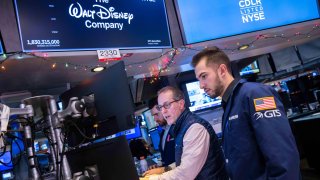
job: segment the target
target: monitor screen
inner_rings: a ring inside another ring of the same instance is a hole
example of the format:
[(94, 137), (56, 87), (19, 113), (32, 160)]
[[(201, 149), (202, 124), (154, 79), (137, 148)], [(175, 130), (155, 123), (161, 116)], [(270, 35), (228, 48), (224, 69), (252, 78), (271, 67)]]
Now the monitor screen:
[[(94, 99), (94, 106), (89, 104), (85, 106), (93, 108), (96, 115), (85, 118), (81, 118), (74, 121), (78, 128), (74, 125), (70, 126), (70, 131), (68, 139), (68, 143), (76, 145), (82, 142), (84, 137), (77, 129), (81, 129), (83, 133), (85, 133), (87, 137), (94, 137), (97, 139), (105, 137), (125, 130), (135, 128), (134, 106), (128, 83), (127, 75), (125, 69), (124, 62), (120, 61), (101, 72), (83, 81), (77, 86), (63, 93), (60, 97), (64, 107), (67, 107), (70, 98), (75, 97), (81, 99), (85, 96)], [(67, 121), (73, 119), (69, 119), (64, 122), (68, 125)]]
[(9, 180), (14, 179), (14, 176), (12, 172), (6, 172), (2, 174), (2, 180)]
[(199, 81), (195, 81), (195, 82), (186, 83), (185, 85), (189, 102), (189, 108), (191, 112), (196, 111), (214, 107), (217, 107), (221, 105), (221, 99), (219, 98), (218, 97), (213, 99), (208, 96), (204, 91), (203, 89), (200, 89), (200, 86)]
[(287, 81), (286, 84), (290, 93), (294, 93), (302, 90), (300, 88), (299, 85), (299, 84), (297, 80), (298, 79), (294, 79)]
[(137, 1), (117, 0), (87, 0), (67, 1), (63, 0), (57, 1), (15, 0), (15, 3), (22, 48), (24, 52), (39, 51), (59, 51), (82, 50), (93, 50), (111, 48), (126, 49), (149, 48), (170, 48), (172, 45), (168, 25), (166, 10), (164, 0), (141, 0)]
[[(0, 161), (3, 163), (0, 163), (0, 170), (1, 172), (4, 171), (8, 170), (13, 169), (12, 159), (11, 157), (11, 153), (9, 151), (5, 152), (1, 157), (0, 155)], [(4, 165), (5, 164), (7, 165)]]
[(221, 137), (222, 133), (222, 128), (221, 130), (222, 124), (222, 118), (224, 111), (222, 107), (218, 107), (213, 110), (197, 113), (197, 115), (198, 115), (202, 118), (209, 122), (212, 126), (215, 132), (218, 136), (219, 137)]
[(72, 174), (79, 172), (83, 172), (87, 169), (92, 170), (87, 172), (89, 172), (90, 178), (87, 179), (120, 180), (139, 180), (133, 159), (130, 150), (129, 145), (125, 137), (121, 136), (101, 142), (88, 145), (79, 149), (73, 150), (66, 152), (66, 156), (70, 165), (70, 169)]
[(260, 69), (259, 69), (257, 61), (254, 61), (254, 62), (244, 68), (240, 71), (240, 74), (241, 76), (249, 74), (258, 73), (260, 72)]
[(154, 129), (150, 131), (149, 132), (154, 148), (154, 150), (159, 150), (160, 141), (160, 137), (159, 133), (157, 129)]
[(143, 112), (143, 117), (149, 130), (157, 127), (157, 123), (155, 122), (154, 118), (151, 113), (151, 110), (148, 110)]
[(35, 152), (38, 152), (40, 150), (40, 146), (38, 141), (34, 141), (34, 146)]
[(61, 101), (58, 101), (57, 104), (57, 109), (60, 111), (64, 110), (63, 109), (63, 105)]
[(279, 1), (273, 0), (248, 0), (228, 1), (206, 0), (176, 0), (177, 13), (178, 15), (185, 43), (189, 44), (201, 42), (214, 39), (226, 37), (256, 31), (302, 22), (319, 18), (318, 0), (283, 0)]
[(141, 130), (139, 124), (139, 122), (137, 122), (135, 128), (123, 131), (121, 134), (122, 136), (122, 134), (126, 136), (127, 140), (133, 139), (136, 138), (141, 137)]

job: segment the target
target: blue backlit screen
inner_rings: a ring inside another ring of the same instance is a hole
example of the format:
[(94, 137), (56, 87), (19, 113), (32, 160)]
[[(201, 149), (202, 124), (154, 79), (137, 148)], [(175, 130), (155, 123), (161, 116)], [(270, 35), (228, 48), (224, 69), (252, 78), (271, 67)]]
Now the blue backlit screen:
[(6, 164), (7, 165), (0, 164), (0, 172), (7, 170), (9, 170), (13, 168), (12, 160), (11, 157), (11, 153), (8, 151), (6, 152), (1, 156), (0, 155), (0, 160), (1, 162)]
[(259, 69), (257, 61), (254, 61), (254, 62), (250, 64), (241, 70), (240, 73), (241, 77), (243, 75), (253, 74), (254, 73), (259, 73), (260, 71), (260, 69)]
[(185, 43), (190, 44), (220, 38), (246, 33), (276, 27), (302, 22), (319, 18), (318, 0), (280, 0), (282, 1), (274, 0), (239, 0), (233, 1), (203, 0), (176, 0), (176, 2), (180, 24), (181, 24)]
[(4, 53), (1, 41), (1, 38), (0, 41), (0, 55)]
[(212, 99), (207, 95), (203, 89), (200, 89), (200, 86), (199, 81), (195, 81), (195, 82), (186, 83), (187, 96), (190, 103), (189, 106), (189, 110), (192, 111), (192, 112), (201, 110), (214, 107), (217, 107), (221, 105), (221, 98), (217, 97)]

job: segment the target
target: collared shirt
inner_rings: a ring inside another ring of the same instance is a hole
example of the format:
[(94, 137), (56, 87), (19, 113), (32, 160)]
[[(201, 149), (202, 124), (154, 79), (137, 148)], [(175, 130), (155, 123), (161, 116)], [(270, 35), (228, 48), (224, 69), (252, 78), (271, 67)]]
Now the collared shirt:
[(225, 106), (228, 100), (232, 93), (234, 88), (237, 84), (239, 80), (240, 79), (234, 79), (229, 85), (226, 90), (222, 97), (222, 105), (224, 110), (225, 110)]
[(183, 139), (183, 153), (181, 159), (181, 165), (171, 170), (160, 175), (154, 175), (150, 176), (150, 180), (177, 180), (175, 179), (192, 180), (197, 176), (204, 165), (206, 161), (208, 155), (210, 143), (210, 136), (208, 132), (205, 127), (197, 123), (191, 125), (187, 131)]

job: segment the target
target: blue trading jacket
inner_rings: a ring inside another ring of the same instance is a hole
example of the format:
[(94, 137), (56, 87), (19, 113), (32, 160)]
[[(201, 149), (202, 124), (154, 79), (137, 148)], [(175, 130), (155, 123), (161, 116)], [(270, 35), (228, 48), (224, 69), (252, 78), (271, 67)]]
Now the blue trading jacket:
[(242, 180), (270, 179), (285, 180), (294, 180), (300, 178), (299, 163), (299, 156), (295, 141), (283, 106), (276, 91), (271, 87), (258, 83), (253, 83), (240, 80), (234, 88), (226, 104), (223, 119), (223, 125), (222, 144), (226, 160), (227, 170), (231, 179)]

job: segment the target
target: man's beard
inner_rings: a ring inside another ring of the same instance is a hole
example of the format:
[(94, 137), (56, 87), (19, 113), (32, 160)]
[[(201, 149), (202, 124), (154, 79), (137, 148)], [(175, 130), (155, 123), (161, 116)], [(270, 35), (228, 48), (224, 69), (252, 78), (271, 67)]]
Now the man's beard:
[(213, 98), (211, 99), (221, 96), (223, 89), (222, 81), (218, 78), (217, 77), (217, 82), (216, 80), (217, 85), (215, 89), (214, 91), (213, 89), (213, 93), (214, 94), (210, 95), (209, 94), (210, 98)]

